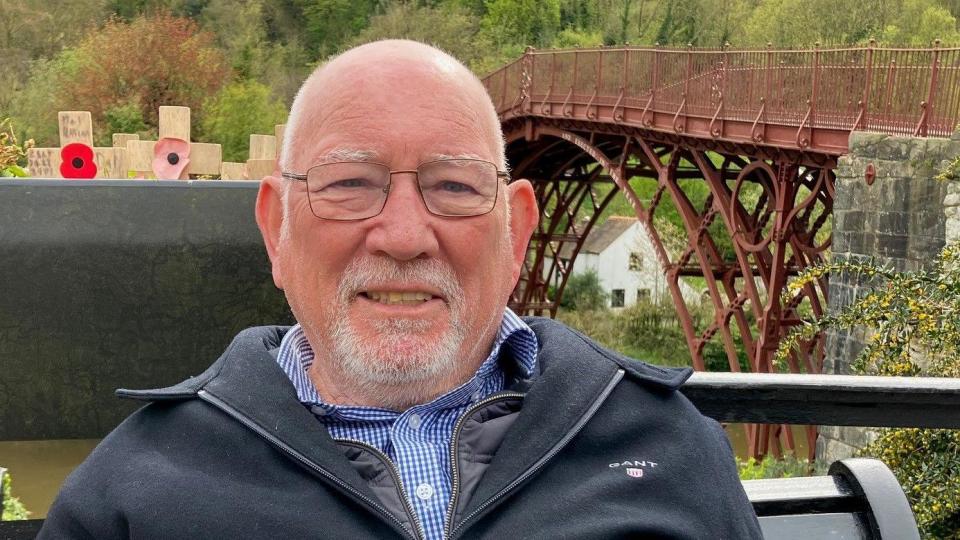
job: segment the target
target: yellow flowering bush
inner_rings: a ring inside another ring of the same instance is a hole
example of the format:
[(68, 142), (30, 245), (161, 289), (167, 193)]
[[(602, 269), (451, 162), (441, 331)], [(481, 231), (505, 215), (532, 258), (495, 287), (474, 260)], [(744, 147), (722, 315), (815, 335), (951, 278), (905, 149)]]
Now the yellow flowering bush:
[[(921, 374), (927, 376), (960, 377), (960, 242), (945, 246), (928, 269), (900, 273), (872, 262), (836, 261), (808, 269), (789, 284), (784, 299), (789, 298), (803, 286), (828, 272), (832, 274), (851, 273), (857, 276), (867, 292), (845, 307), (818, 320), (807, 321), (782, 342), (776, 356), (781, 363), (801, 339), (808, 339), (824, 329), (850, 330), (858, 327), (869, 330), (865, 346), (853, 364), (854, 370), (862, 374), (907, 376)], [(882, 429), (877, 440), (860, 451), (861, 455), (877, 457), (885, 462), (895, 474), (909, 499), (923, 537), (928, 538), (960, 540), (960, 430), (912, 429)]]

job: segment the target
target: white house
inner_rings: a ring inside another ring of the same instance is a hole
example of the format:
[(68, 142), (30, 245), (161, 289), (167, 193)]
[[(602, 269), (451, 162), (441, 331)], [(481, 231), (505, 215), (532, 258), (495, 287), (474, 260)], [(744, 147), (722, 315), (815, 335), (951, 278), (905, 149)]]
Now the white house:
[[(656, 302), (670, 294), (666, 278), (657, 259), (655, 250), (643, 224), (635, 218), (618, 216), (612, 216), (605, 222), (594, 227), (584, 243), (574, 263), (572, 274), (579, 274), (592, 270), (597, 274), (601, 287), (608, 293), (611, 308), (617, 308), (631, 306), (644, 297)], [(699, 303), (700, 295), (695, 289), (680, 281), (681, 292), (688, 305)], [(572, 246), (564, 246), (560, 257), (571, 254)]]

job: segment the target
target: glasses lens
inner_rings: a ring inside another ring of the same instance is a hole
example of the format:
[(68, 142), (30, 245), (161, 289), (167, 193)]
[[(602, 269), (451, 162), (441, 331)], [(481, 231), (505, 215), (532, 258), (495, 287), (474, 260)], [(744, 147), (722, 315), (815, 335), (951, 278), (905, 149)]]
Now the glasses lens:
[(421, 165), (418, 170), (419, 183), (424, 202), (430, 212), (443, 216), (474, 216), (490, 212), (495, 205), (498, 188), (498, 179), (496, 165), (481, 160), (464, 159), (462, 160), (442, 160), (430, 162)]
[(308, 196), (312, 211), (318, 217), (326, 219), (341, 220), (363, 219), (377, 215), (385, 204), (390, 180), (389, 169), (379, 164), (360, 162), (321, 164), (310, 169), (307, 174), (307, 184)]

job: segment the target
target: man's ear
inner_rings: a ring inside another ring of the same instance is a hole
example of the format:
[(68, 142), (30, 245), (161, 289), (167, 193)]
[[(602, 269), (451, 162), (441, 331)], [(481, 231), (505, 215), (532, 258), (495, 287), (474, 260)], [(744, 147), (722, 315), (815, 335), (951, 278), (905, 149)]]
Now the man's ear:
[(282, 197), (283, 189), (282, 180), (275, 176), (267, 176), (261, 182), (256, 202), (255, 211), (256, 220), (261, 233), (268, 256), (271, 262), (273, 279), (277, 288), (283, 289), (282, 269), (280, 263), (279, 251), (280, 247), (280, 239), (283, 216), (283, 206)]
[(534, 189), (528, 180), (522, 179), (513, 182), (506, 187), (510, 191), (509, 202), (511, 211), (509, 224), (513, 241), (513, 279), (514, 283), (518, 282), (526, 255), (529, 242), (533, 232), (537, 226), (540, 216)]

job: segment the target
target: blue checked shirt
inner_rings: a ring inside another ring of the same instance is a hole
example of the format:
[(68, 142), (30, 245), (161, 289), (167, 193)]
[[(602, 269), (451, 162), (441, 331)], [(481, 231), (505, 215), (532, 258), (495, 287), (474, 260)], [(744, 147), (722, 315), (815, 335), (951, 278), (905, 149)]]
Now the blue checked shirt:
[(450, 443), (454, 426), (459, 417), (474, 403), (504, 389), (506, 375), (498, 362), (500, 349), (505, 347), (505, 358), (512, 358), (521, 374), (528, 378), (534, 371), (538, 349), (538, 342), (532, 330), (508, 308), (505, 312), (490, 354), (469, 381), (432, 401), (400, 412), (373, 407), (347, 406), (325, 403), (306, 373), (314, 359), (314, 353), (299, 324), (293, 326), (282, 339), (278, 355), (278, 363), (293, 383), (300, 402), (325, 424), (332, 438), (358, 440), (378, 449), (390, 458), (398, 471), (406, 494), (414, 509), (427, 540), (441, 540), (444, 536), (446, 515), (451, 493)]

